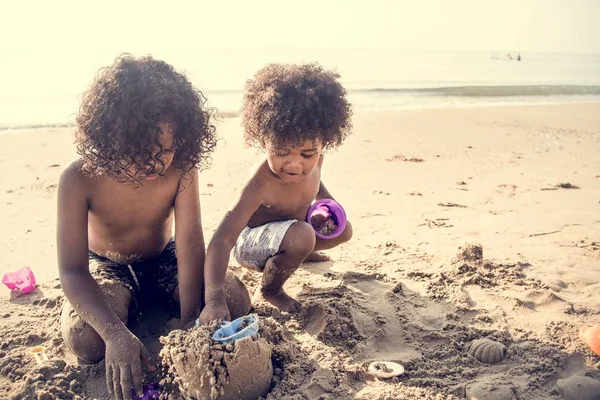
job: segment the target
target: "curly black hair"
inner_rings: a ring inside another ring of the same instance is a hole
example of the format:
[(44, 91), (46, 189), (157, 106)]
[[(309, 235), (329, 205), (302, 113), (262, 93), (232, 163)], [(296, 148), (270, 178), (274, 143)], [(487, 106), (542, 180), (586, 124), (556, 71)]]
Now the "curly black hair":
[(323, 147), (334, 148), (340, 145), (351, 130), (351, 106), (346, 97), (346, 91), (339, 81), (340, 75), (335, 72), (325, 70), (317, 63), (300, 65), (288, 64), (270, 64), (257, 72), (253, 79), (247, 81), (241, 113), (245, 142), (249, 145), (258, 145), (263, 148), (268, 140), (278, 146), (290, 145), (295, 146), (307, 140), (313, 140), (318, 137), (322, 139)]
[[(98, 75), (84, 96), (76, 120), (75, 145), (83, 160), (83, 170), (91, 175), (108, 175), (124, 181), (138, 181), (137, 177), (150, 167), (160, 173), (165, 171), (160, 157), (165, 150), (158, 141), (162, 132), (158, 124), (167, 123), (173, 127), (173, 140), (175, 153), (172, 165), (184, 174), (194, 168), (200, 168), (210, 163), (209, 156), (216, 146), (215, 128), (211, 120), (215, 110), (205, 107), (206, 99), (202, 93), (194, 87), (183, 74), (176, 72), (171, 65), (148, 56), (136, 58), (129, 54), (122, 54), (116, 58), (112, 65), (101, 69)], [(157, 147), (161, 148), (159, 154), (152, 154)]]

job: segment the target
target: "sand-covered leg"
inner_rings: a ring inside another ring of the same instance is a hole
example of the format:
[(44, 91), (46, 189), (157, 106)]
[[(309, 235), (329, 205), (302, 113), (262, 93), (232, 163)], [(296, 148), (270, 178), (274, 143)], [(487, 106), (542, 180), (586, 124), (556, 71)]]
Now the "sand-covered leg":
[[(353, 232), (351, 223), (347, 220), (346, 226), (342, 234), (332, 239), (323, 239), (316, 236), (316, 241), (313, 253), (307, 259), (307, 261), (324, 261), (318, 259), (319, 254), (318, 251), (323, 250), (330, 249), (348, 241), (352, 238)], [(312, 260), (309, 258), (315, 258)]]
[[(95, 330), (78, 315), (76, 308), (65, 299), (61, 312), (61, 329), (63, 340), (71, 352), (75, 354), (80, 362), (92, 364), (99, 362), (104, 358), (105, 350), (105, 343)], [(129, 308), (132, 298), (132, 294), (129, 289), (116, 282), (105, 282), (99, 284), (109, 303), (119, 318), (125, 323), (127, 322)]]
[(313, 251), (315, 244), (315, 235), (312, 227), (308, 224), (304, 222), (295, 222), (288, 230), (285, 235), (280, 246), (279, 252), (268, 260), (263, 271), (262, 284), (260, 291), (260, 296), (267, 301), (283, 311), (288, 312), (293, 312), (298, 310), (300, 306), (299, 302), (288, 295), (283, 289), (284, 284), (292, 275), (306, 258)]

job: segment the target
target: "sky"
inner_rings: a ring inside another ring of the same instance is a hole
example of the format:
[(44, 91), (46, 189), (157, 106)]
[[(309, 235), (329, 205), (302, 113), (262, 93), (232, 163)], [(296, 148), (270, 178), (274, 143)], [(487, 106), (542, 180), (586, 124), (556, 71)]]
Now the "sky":
[[(600, 53), (600, 0), (371, 0), (367, 1), (307, 0), (298, 1), (252, 0), (170, 1), (166, 2), (107, 0), (96, 2), (65, 0), (44, 1), (18, 0), (0, 0), (0, 90), (27, 91), (45, 87), (50, 93), (65, 81), (88, 82), (100, 66), (110, 64), (118, 53), (129, 52), (138, 55), (151, 54), (175, 64), (185, 64), (185, 59), (202, 60), (203, 51), (216, 51), (266, 49), (424, 49), (528, 52), (585, 53)], [(212, 62), (207, 54), (206, 63)]]
[(159, 7), (151, 2), (108, 0), (102, 2), (62, 1), (0, 0), (0, 49), (10, 56), (32, 56), (32, 52), (42, 55), (85, 55), (126, 50), (140, 51), (149, 50), (160, 51), (211, 48), (382, 48), (405, 49), (480, 50), (488, 51), (512, 49), (527, 51), (570, 53), (600, 53), (600, 25), (596, 22), (600, 14), (600, 2), (595, 0), (405, 0), (338, 1), (316, 0), (291, 1), (255, 0), (171, 1), (169, 6), (163, 1)]

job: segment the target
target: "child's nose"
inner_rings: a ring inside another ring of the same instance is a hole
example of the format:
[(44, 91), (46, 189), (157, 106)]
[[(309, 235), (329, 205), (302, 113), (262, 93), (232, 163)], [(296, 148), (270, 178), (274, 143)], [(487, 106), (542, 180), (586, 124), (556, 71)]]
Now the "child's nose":
[(301, 157), (289, 157), (287, 161), (288, 161), (288, 168), (292, 169), (296, 169), (301, 170), (302, 168), (303, 163)]

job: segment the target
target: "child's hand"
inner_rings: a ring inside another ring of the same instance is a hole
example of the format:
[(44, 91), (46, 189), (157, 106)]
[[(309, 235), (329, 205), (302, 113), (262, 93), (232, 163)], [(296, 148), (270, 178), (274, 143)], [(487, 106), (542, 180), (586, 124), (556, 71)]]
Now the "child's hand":
[(111, 339), (106, 341), (105, 363), (106, 367), (106, 380), (109, 393), (112, 398), (117, 399), (131, 399), (131, 386), (133, 385), (137, 394), (142, 395), (142, 363), (149, 372), (155, 371), (155, 366), (151, 363), (149, 354), (142, 343), (137, 337), (127, 330), (123, 330), (114, 335)]
[(215, 302), (206, 304), (201, 313), (199, 317), (199, 324), (202, 325), (208, 324), (215, 320), (223, 320), (230, 321), (231, 318), (228, 307), (224, 299), (223, 301)]

